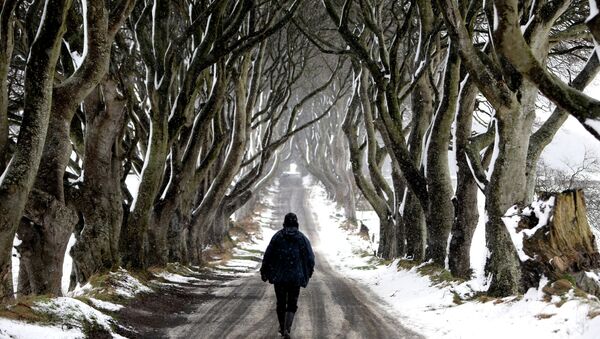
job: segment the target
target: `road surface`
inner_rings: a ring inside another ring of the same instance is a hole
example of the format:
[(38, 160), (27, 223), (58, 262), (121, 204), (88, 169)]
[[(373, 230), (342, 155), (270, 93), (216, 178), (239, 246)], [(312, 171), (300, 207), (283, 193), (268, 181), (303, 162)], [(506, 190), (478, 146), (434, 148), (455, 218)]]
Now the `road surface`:
[[(379, 300), (354, 281), (343, 277), (336, 273), (320, 253), (316, 250), (316, 267), (315, 272), (307, 288), (301, 290), (298, 304), (299, 308), (295, 318), (291, 338), (421, 338), (421, 336), (405, 328), (395, 319), (386, 313)], [(275, 312), (275, 297), (272, 285), (262, 282), (258, 274), (227, 282), (211, 291), (214, 298), (203, 298), (202, 303), (193, 311), (186, 315), (187, 321), (166, 331), (166, 337), (174, 338), (278, 338), (278, 325)], [(291, 211), (298, 215), (301, 230), (308, 236), (314, 247), (321, 241), (337, 241), (333, 239), (319, 239), (306, 197), (306, 191), (299, 177), (284, 177), (281, 181), (279, 196), (274, 200), (279, 202), (274, 218), (274, 227), (279, 228), (284, 215)]]

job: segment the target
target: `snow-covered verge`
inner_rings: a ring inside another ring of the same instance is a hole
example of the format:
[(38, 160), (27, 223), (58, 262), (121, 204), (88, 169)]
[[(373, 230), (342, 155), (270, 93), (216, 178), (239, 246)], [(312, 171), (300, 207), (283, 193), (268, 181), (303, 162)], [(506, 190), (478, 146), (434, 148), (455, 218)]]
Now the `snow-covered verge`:
[(125, 270), (121, 269), (102, 276), (94, 277), (91, 282), (83, 286), (79, 286), (64, 297), (49, 298), (45, 297), (31, 297), (19, 298), (15, 304), (6, 307), (0, 311), (0, 338), (82, 338), (102, 336), (111, 336), (115, 338), (123, 338), (114, 331), (120, 326), (111, 313), (121, 310), (123, 305), (140, 293), (149, 293), (153, 290)]
[[(327, 198), (324, 190), (320, 185), (311, 186), (310, 204), (318, 226), (322, 244), (327, 239), (345, 239), (349, 241), (327, 241), (321, 249), (330, 264), (342, 274), (363, 284), (386, 303), (391, 314), (397, 316), (404, 325), (430, 338), (591, 338), (600, 338), (600, 302), (595, 297), (586, 295), (567, 286), (547, 286), (544, 280), (537, 289), (531, 289), (523, 295), (500, 299), (488, 298), (481, 291), (486, 287), (479, 273), (473, 280), (464, 282), (452, 280), (447, 272), (433, 269), (427, 264), (411, 267), (409, 260), (385, 262), (371, 256), (376, 244), (358, 235), (358, 230), (344, 230), (343, 213)], [(374, 232), (379, 226), (377, 219), (373, 213), (362, 213), (357, 217)], [(480, 255), (473, 258), (472, 266), (476, 272), (481, 271), (481, 260)], [(472, 252), (485, 255), (484, 244), (475, 244)], [(482, 230), (477, 230), (474, 241), (483, 242)]]

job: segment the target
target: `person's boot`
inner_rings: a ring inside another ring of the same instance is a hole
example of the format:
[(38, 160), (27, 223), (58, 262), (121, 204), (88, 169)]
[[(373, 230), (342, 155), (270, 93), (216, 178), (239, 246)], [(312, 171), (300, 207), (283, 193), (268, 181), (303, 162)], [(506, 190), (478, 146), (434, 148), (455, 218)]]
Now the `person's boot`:
[(285, 321), (286, 317), (285, 315), (285, 311), (283, 312), (277, 312), (277, 314), (279, 325), (279, 332), (283, 337), (285, 334)]
[(284, 338), (289, 339), (290, 337), (291, 328), (293, 321), (295, 313), (293, 312), (287, 312), (285, 316), (285, 327)]

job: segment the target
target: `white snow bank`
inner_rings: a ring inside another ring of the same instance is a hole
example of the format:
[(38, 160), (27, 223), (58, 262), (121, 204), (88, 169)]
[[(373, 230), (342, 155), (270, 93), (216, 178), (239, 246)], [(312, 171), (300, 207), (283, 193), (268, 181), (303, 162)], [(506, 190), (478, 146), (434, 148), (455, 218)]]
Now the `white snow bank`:
[[(507, 211), (502, 219), (510, 235), (521, 261), (531, 260), (532, 258), (526, 254), (523, 249), (523, 241), (537, 232), (541, 228), (547, 225), (551, 218), (551, 213), (553, 209), (555, 201), (555, 197), (551, 197), (547, 200), (543, 200), (538, 197), (533, 201), (531, 205), (524, 208), (522, 212), (520, 212), (518, 206), (513, 206)], [(536, 226), (530, 229), (526, 229), (518, 230), (519, 223), (523, 216), (531, 216), (533, 215), (539, 220)]]
[[(320, 241), (312, 245), (319, 252), (326, 254), (329, 263), (340, 270), (356, 268), (364, 269), (368, 269), (373, 266), (371, 262), (377, 249), (379, 236), (379, 223), (376, 215), (372, 212), (362, 212), (357, 213), (357, 218), (369, 226), (369, 238), (373, 233), (377, 242), (372, 242), (368, 239), (357, 236), (359, 229), (353, 229), (348, 232), (342, 231), (339, 227), (345, 220), (343, 216), (343, 209), (338, 209), (332, 202), (327, 199), (325, 189), (320, 185), (313, 185), (310, 190), (310, 194), (309, 203), (315, 219), (315, 225), (319, 234)], [(334, 239), (337, 241), (325, 241), (329, 239)]]
[(162, 272), (155, 274), (155, 275), (164, 279), (169, 282), (178, 283), (191, 283), (199, 281), (199, 279), (193, 277), (176, 274), (168, 272)]
[(115, 293), (120, 296), (126, 298), (132, 298), (136, 295), (140, 293), (149, 293), (153, 290), (143, 284), (137, 279), (129, 274), (125, 269), (121, 269), (117, 272), (108, 273), (115, 278)]
[(115, 295), (129, 300), (139, 293), (148, 293), (152, 292), (152, 289), (142, 283), (136, 278), (132, 276), (124, 269), (121, 268), (115, 272), (109, 272), (107, 280), (110, 280), (110, 284), (104, 284), (104, 286), (95, 287), (88, 283), (83, 286), (78, 286), (67, 294), (71, 297), (76, 297), (85, 295), (97, 290), (101, 292)]
[[(486, 217), (483, 213), (473, 240), (472, 253), (478, 254), (471, 266), (480, 266), (481, 271), (473, 280), (461, 283), (445, 283), (434, 286), (430, 278), (420, 275), (415, 268), (409, 270), (397, 269), (397, 260), (388, 265), (377, 265), (377, 260), (365, 256), (364, 249), (369, 242), (357, 236), (355, 230), (347, 231), (340, 228), (343, 220), (339, 216), (334, 203), (326, 200), (322, 187), (314, 186), (311, 190), (311, 206), (318, 219), (317, 224), (324, 225), (319, 230), (321, 239), (338, 239), (346, 241), (330, 241), (321, 249), (328, 262), (342, 274), (359, 282), (382, 299), (391, 315), (399, 318), (401, 323), (428, 338), (499, 338), (600, 338), (600, 316), (589, 318), (600, 311), (600, 303), (594, 296), (587, 299), (574, 298), (572, 290), (566, 297), (566, 302), (561, 305), (561, 297), (554, 296), (550, 303), (545, 301), (542, 289), (548, 280), (540, 282), (540, 288), (533, 288), (521, 297), (511, 297), (484, 302), (475, 299), (455, 304), (455, 296), (465, 299), (484, 288), (483, 267), (487, 250), (484, 237)], [(542, 201), (529, 212), (536, 213), (542, 224), (545, 214)], [(546, 206), (553, 202), (547, 201)]]
[(90, 298), (87, 299), (93, 304), (94, 308), (96, 308), (104, 310), (114, 312), (118, 311), (124, 307), (123, 305), (113, 303), (105, 301), (90, 297)]
[(246, 268), (244, 269), (251, 268), (256, 268), (257, 264), (257, 261), (253, 260), (241, 259), (230, 259), (232, 260), (228, 260), (224, 265), (226, 267), (233, 267)]
[[(69, 338), (84, 338), (83, 326), (87, 323), (95, 323), (110, 333), (113, 338), (124, 338), (113, 332), (111, 325), (115, 322), (112, 318), (106, 315), (92, 307), (76, 299), (65, 297), (60, 297), (45, 301), (36, 303), (31, 307), (36, 311), (51, 315), (54, 319), (60, 319), (60, 326), (55, 325), (47, 326), (0, 318), (0, 338), (54, 338), (58, 339)], [(107, 308), (113, 308), (117, 305), (112, 304), (97, 300), (91, 302), (101, 304)]]
[[(95, 293), (119, 296), (128, 299), (139, 293), (153, 291), (148, 287), (142, 284), (139, 280), (132, 276), (124, 268), (114, 272), (110, 272), (103, 286), (93, 286), (89, 283), (83, 286), (79, 286), (74, 290), (68, 293), (69, 297), (58, 297), (36, 302), (31, 307), (35, 312), (49, 315), (51, 319), (59, 319), (54, 322), (59, 324), (44, 325), (0, 318), (0, 339), (5, 338), (85, 338), (83, 328), (88, 324), (96, 324), (111, 334), (113, 338), (123, 338), (112, 331), (112, 327), (117, 325), (113, 318), (101, 311), (117, 312), (124, 306), (92, 297)], [(90, 305), (73, 297), (81, 297), (88, 300)]]
[(73, 328), (69, 329), (56, 326), (44, 326), (0, 318), (0, 339), (7, 339), (11, 338), (20, 339), (41, 338), (56, 339), (84, 338), (84, 334), (78, 329)]
[(53, 315), (62, 319), (63, 323), (72, 327), (80, 326), (81, 322), (96, 323), (108, 331), (111, 331), (111, 322), (114, 320), (109, 316), (101, 312), (77, 299), (66, 297), (57, 297), (44, 302), (37, 302), (32, 308), (37, 311)]

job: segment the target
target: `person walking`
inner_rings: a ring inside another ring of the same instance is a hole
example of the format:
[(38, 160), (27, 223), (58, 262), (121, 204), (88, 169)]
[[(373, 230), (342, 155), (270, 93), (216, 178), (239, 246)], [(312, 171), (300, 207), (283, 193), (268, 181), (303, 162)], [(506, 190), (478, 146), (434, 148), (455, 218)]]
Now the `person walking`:
[(315, 264), (314, 255), (310, 242), (304, 234), (300, 231), (297, 216), (293, 213), (287, 213), (284, 218), (283, 229), (277, 232), (272, 238), (264, 254), (260, 271), (262, 280), (274, 284), (277, 303), (276, 311), (280, 327), (280, 333), (285, 338), (290, 338), (290, 331), (297, 308), (300, 287), (306, 287), (313, 273)]

